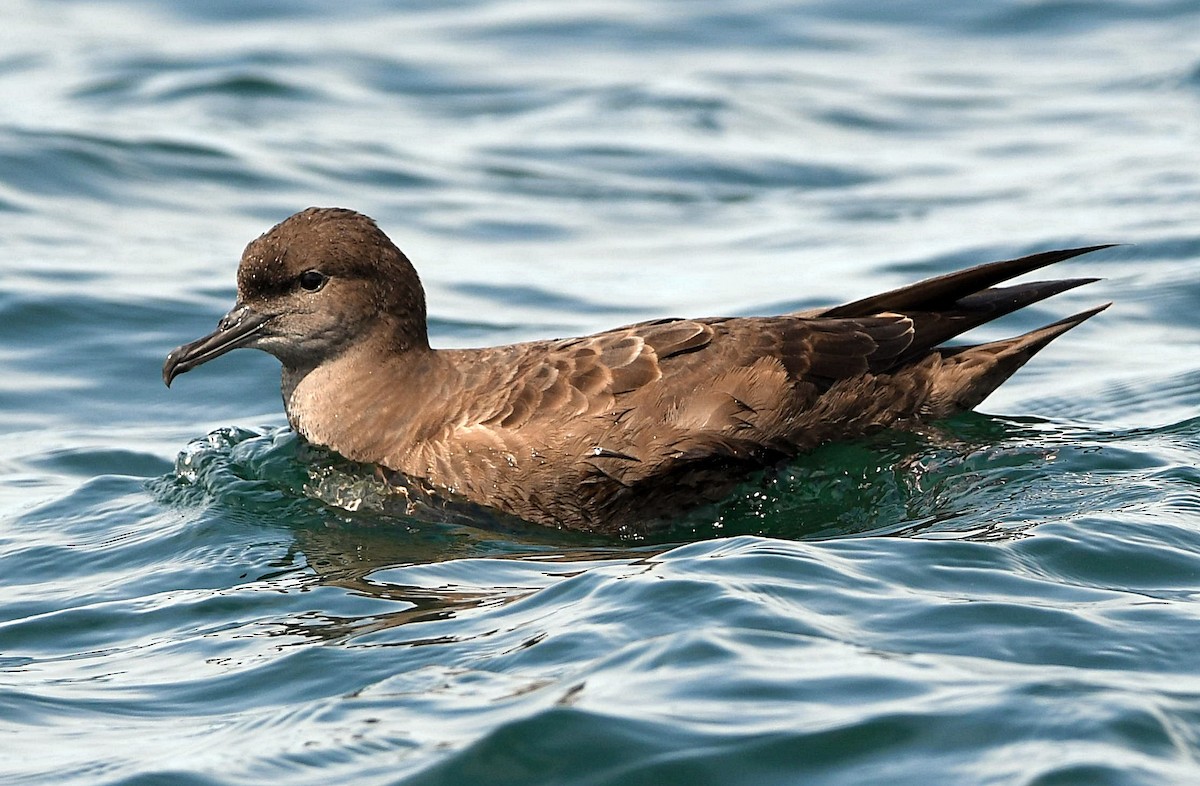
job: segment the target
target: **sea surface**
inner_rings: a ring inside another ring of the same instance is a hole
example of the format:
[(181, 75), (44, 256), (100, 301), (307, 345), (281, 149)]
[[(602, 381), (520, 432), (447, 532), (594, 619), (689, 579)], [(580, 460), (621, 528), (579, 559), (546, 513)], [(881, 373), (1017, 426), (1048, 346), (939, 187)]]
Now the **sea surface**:
[[(1200, 7), (1194, 0), (898, 2), (750, 0), (485, 0), (331, 3), (314, 0), (6, 0), (0, 13), (0, 784), (688, 784), (1195, 784), (1200, 778)], [(235, 265), (246, 242), (307, 205), (340, 205), (371, 214), (416, 263), (428, 291), (435, 345), (472, 346), (583, 333), (651, 317), (765, 314), (847, 300), (970, 264), (1078, 244), (1123, 244), (1056, 266), (1058, 275), (1104, 279), (975, 331), (981, 341), (1012, 335), (1109, 300), (1114, 307), (1058, 340), (973, 413), (918, 433), (890, 432), (822, 449), (746, 484), (718, 508), (646, 540), (611, 540), (463, 518), (439, 522), (390, 507), (363, 469), (305, 444), (285, 426), (274, 358), (238, 351), (163, 387), (159, 368), (169, 349), (209, 331), (233, 302)]]

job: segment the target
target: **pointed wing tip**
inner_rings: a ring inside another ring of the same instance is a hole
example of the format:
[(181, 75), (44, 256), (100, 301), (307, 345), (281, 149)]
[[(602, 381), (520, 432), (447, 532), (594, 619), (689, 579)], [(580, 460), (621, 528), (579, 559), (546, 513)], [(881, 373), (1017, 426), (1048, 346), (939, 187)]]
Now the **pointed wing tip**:
[(1049, 252), (1067, 254), (1070, 255), (1063, 259), (1067, 259), (1101, 250), (1129, 245), (1124, 243), (1114, 242), (1064, 249), (1058, 252)]
[(1069, 316), (1049, 325), (1045, 326), (1043, 330), (1060, 328), (1056, 335), (1076, 326), (1104, 311), (1113, 305), (1113, 300)]

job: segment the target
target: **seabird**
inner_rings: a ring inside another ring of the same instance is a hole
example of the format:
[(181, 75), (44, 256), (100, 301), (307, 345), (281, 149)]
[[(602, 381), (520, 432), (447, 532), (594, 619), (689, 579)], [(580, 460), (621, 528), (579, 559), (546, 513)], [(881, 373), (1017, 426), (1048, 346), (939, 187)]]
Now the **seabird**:
[(878, 429), (911, 427), (973, 408), (1050, 341), (1107, 307), (1103, 304), (1016, 337), (967, 346), (945, 346), (956, 335), (1022, 307), (1097, 279), (1085, 278), (996, 286), (1015, 277), (1108, 245), (1058, 250), (969, 268), (846, 304), (777, 316), (650, 320), (583, 337), (537, 341), (477, 349), (433, 349), (428, 340), (425, 295), (414, 266), (369, 217), (344, 208), (310, 208), (287, 218), (247, 246), (238, 268), (238, 301), (213, 333), (171, 351), (163, 366), (164, 383), (237, 347), (260, 348), (282, 361), (282, 395), (290, 426), (310, 442), (420, 481), (450, 498), (460, 498), (547, 526), (612, 534), (640, 532), (697, 504), (719, 500), (752, 471), (779, 463), (828, 441), (849, 439)]

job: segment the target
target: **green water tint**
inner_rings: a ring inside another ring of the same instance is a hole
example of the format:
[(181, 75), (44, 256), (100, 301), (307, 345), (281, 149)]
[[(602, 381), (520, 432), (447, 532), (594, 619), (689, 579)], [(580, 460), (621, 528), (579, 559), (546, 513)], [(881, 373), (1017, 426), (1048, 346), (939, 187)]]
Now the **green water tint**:
[[(914, 432), (888, 431), (860, 440), (824, 446), (784, 466), (752, 476), (720, 504), (681, 514), (675, 523), (629, 538), (627, 542), (664, 544), (745, 534), (805, 540), (865, 535), (914, 535), (984, 539), (1016, 537), (1042, 520), (1069, 512), (1079, 496), (1090, 494), (1090, 480), (1108, 452), (1114, 469), (1131, 469), (1118, 444), (1131, 436), (1096, 433), (1034, 419), (1015, 420), (970, 413)], [(459, 557), (478, 547), (484, 553), (528, 547), (566, 548), (601, 545), (619, 541), (536, 526), (498, 515), (478, 506), (444, 499), (415, 483), (397, 490), (369, 466), (349, 461), (327, 450), (311, 446), (285, 428), (265, 429), (223, 428), (189, 444), (177, 459), (175, 472), (150, 484), (166, 503), (251, 509), (301, 528), (340, 522), (338, 526), (396, 530), (388, 537), (421, 541), (424, 558)], [(1071, 456), (1088, 452), (1084, 468)]]

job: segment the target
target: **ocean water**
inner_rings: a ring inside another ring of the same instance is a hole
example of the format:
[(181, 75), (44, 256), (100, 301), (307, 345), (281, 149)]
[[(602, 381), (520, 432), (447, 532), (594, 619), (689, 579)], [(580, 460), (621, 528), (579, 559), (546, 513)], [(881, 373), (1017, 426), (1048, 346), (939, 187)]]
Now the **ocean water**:
[[(1077, 2), (517, 1), (319, 3), (264, 0), (9, 0), (0, 13), (0, 776), (4, 784), (1080, 784), (1200, 784), (1200, 6), (1192, 0)], [(289, 434), (281, 413), (277, 362), (262, 353), (235, 352), (163, 388), (159, 371), (166, 351), (209, 330), (233, 301), (236, 263), (244, 244), (288, 214), (312, 204), (349, 206), (372, 215), (418, 265), (429, 294), (435, 344), (469, 346), (580, 333), (652, 317), (768, 313), (854, 298), (959, 266), (1074, 244), (1125, 244), (1058, 266), (1062, 275), (1104, 278), (977, 331), (982, 340), (1017, 333), (1104, 301), (1115, 306), (1057, 341), (975, 412), (917, 434), (893, 433), (824, 448), (742, 488), (709, 517), (691, 517), (654, 540), (623, 542), (461, 519), (439, 523), (388, 508), (357, 468)]]

